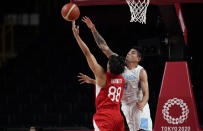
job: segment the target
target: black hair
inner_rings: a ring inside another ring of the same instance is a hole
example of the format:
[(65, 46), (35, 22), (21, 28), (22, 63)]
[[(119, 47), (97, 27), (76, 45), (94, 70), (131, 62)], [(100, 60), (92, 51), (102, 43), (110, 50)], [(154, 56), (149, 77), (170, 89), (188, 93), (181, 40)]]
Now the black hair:
[(125, 66), (126, 66), (125, 59), (124, 57), (120, 56), (113, 55), (109, 57), (109, 64), (110, 72), (113, 74), (118, 75), (124, 72)]
[(130, 49), (135, 49), (137, 52), (138, 57), (142, 58), (143, 56), (143, 51), (142, 47), (138, 46), (134, 46)]

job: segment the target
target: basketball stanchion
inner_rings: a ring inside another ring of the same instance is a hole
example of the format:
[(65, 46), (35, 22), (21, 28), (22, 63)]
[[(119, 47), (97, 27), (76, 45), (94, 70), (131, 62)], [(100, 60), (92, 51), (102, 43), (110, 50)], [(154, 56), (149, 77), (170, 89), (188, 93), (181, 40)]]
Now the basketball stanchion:
[(189, 72), (187, 63), (185, 62), (167, 62), (165, 66), (164, 76), (163, 77), (162, 84), (159, 96), (156, 115), (155, 120), (154, 131), (200, 131), (200, 127), (197, 114), (195, 100), (193, 94), (192, 86), (191, 84)]

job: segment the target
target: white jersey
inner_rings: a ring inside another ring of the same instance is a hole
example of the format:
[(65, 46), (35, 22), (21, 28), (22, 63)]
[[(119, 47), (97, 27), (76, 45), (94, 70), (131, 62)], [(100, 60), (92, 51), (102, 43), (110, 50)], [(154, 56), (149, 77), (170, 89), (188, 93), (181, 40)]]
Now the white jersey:
[(141, 101), (143, 97), (142, 89), (141, 88), (139, 84), (140, 80), (139, 75), (142, 68), (143, 70), (143, 67), (139, 65), (137, 67), (131, 70), (129, 70), (126, 66), (123, 74), (122, 74), (125, 79), (125, 84), (124, 93), (123, 93), (121, 110), (122, 110), (125, 117), (130, 131), (136, 131), (140, 129), (142, 129), (146, 131), (152, 131), (152, 122), (150, 114), (150, 111), (148, 103), (144, 106), (143, 111), (141, 111), (137, 108), (136, 103), (137, 101)]
[(142, 90), (139, 84), (139, 81), (140, 77), (139, 79), (140, 70), (144, 68), (143, 67), (139, 65), (137, 67), (131, 70), (130, 70), (126, 67), (125, 66), (125, 70), (123, 74), (122, 74), (125, 79), (125, 87), (122, 99), (122, 103), (129, 104), (136, 102), (134, 101), (138, 101), (142, 100), (143, 95)]

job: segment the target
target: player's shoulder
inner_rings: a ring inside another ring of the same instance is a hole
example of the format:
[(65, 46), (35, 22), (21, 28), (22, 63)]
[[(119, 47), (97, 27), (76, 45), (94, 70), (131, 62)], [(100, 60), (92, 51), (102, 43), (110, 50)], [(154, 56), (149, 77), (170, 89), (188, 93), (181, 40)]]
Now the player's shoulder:
[(147, 77), (147, 72), (143, 67), (140, 71), (139, 76), (140, 74), (140, 78)]
[(140, 65), (138, 65), (137, 68), (140, 69), (144, 69), (144, 67)]

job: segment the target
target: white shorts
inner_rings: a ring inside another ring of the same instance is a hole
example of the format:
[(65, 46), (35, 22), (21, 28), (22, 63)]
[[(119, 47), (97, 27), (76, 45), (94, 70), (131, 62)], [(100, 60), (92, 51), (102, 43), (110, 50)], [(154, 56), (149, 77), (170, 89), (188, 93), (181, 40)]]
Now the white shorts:
[(136, 131), (142, 129), (148, 131), (152, 131), (152, 122), (150, 114), (150, 111), (148, 103), (147, 103), (143, 109), (143, 111), (141, 111), (136, 107), (136, 103), (130, 104), (130, 105), (122, 103), (121, 109), (124, 115), (130, 131)]

